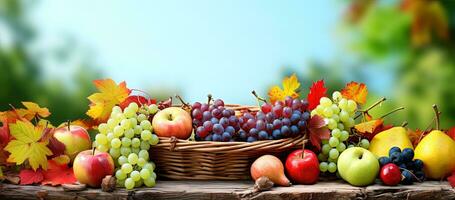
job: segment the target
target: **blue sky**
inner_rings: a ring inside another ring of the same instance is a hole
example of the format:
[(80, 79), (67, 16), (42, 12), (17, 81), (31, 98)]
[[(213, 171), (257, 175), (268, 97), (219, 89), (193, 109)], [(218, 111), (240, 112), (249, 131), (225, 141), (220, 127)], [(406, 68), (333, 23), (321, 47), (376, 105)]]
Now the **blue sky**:
[[(42, 43), (51, 46), (58, 43), (68, 35), (72, 36), (85, 48), (90, 49), (94, 62), (98, 64), (106, 77), (111, 77), (118, 81), (126, 80), (130, 88), (180, 88), (188, 101), (203, 100), (208, 92), (229, 102), (250, 104), (254, 102), (250, 93), (251, 89), (263, 90), (279, 78), (282, 66), (293, 66), (297, 72), (302, 72), (305, 65), (310, 59), (331, 59), (336, 51), (334, 33), (340, 14), (339, 4), (335, 0), (321, 1), (252, 1), (237, 0), (223, 1), (197, 0), (178, 1), (174, 0), (164, 1), (131, 0), (93, 1), (85, 0), (73, 1), (45, 0), (36, 5), (33, 18), (40, 31)], [(49, 66), (45, 69), (47, 74), (57, 74), (64, 69)]]

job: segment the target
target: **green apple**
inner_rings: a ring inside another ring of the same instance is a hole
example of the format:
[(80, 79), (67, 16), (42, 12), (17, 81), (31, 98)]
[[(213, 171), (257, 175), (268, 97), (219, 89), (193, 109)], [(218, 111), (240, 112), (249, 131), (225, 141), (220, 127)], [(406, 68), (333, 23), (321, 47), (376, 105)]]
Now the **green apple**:
[(366, 149), (359, 147), (349, 148), (340, 154), (338, 161), (338, 171), (341, 177), (346, 181), (352, 185), (357, 186), (365, 186), (373, 183), (378, 174), (379, 170), (379, 163), (375, 155)]

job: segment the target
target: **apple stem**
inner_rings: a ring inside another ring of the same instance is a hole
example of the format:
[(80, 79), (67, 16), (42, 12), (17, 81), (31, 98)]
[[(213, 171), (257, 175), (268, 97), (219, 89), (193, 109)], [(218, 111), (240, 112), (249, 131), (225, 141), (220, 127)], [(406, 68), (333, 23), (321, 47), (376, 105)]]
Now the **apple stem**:
[(96, 154), (95, 153), (96, 148), (94, 146), (92, 149), (92, 155)]
[(305, 146), (308, 141), (307, 138), (307, 134), (305, 134), (303, 139), (302, 150), (301, 158), (304, 158), (305, 156)]
[(68, 119), (67, 124), (68, 131), (70, 131), (70, 128), (71, 120), (69, 120)]
[(406, 109), (403, 107), (399, 107), (385, 114), (378, 118), (381, 119), (382, 119), (388, 116), (389, 115), (401, 110)]
[(437, 105), (436, 104), (432, 104), (434, 105), (432, 106), (435, 113), (436, 125), (436, 129), (439, 130), (440, 130), (440, 114), (442, 113), (440, 113)]
[(354, 119), (356, 119), (361, 116), (362, 116), (362, 114), (368, 113), (368, 111), (379, 105), (381, 103), (387, 100), (385, 99), (387, 98), (383, 97), (377, 101), (367, 108), (364, 110), (359, 112), (361, 113), (357, 114)]
[(212, 96), (213, 95), (209, 94), (207, 95), (208, 99), (208, 102), (207, 103), (210, 107), (211, 99), (212, 101)]
[(68, 131), (70, 131), (70, 128), (71, 120), (69, 120), (68, 119), (67, 124)]
[(253, 90), (252, 93), (256, 98), (259, 104), (259, 101), (261, 101), (265, 103), (267, 103), (267, 100), (263, 98), (258, 96), (255, 90)]

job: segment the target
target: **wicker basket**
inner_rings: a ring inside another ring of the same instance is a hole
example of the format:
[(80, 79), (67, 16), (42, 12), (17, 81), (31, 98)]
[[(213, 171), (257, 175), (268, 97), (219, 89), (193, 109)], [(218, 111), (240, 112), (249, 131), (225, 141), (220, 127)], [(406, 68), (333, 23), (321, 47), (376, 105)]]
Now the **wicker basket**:
[[(156, 164), (158, 177), (160, 178), (180, 180), (243, 180), (250, 179), (250, 166), (253, 161), (261, 155), (270, 154), (279, 154), (283, 152), (302, 147), (304, 140), (304, 135), (298, 137), (275, 140), (264, 140), (251, 143), (245, 142), (219, 142), (182, 140), (174, 138), (160, 138), (160, 142), (156, 145), (152, 147), (150, 156)], [(227, 108), (236, 110), (236, 114), (240, 114), (242, 111), (247, 110), (254, 113), (259, 108), (252, 106), (226, 105)]]

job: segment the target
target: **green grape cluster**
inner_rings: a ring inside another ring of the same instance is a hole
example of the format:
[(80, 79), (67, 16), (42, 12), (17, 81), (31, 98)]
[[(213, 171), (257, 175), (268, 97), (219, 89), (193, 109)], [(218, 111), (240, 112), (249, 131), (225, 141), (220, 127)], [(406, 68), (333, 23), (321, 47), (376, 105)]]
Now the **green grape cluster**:
[(102, 123), (98, 127), (99, 132), (95, 137), (94, 145), (97, 150), (109, 153), (115, 161), (116, 167), (115, 175), (117, 179), (117, 185), (128, 189), (132, 189), (144, 185), (152, 188), (155, 184), (156, 175), (154, 172), (155, 164), (149, 160), (149, 155), (148, 151), (151, 145), (156, 145), (159, 141), (158, 137), (153, 133), (153, 129), (149, 117), (159, 111), (157, 104), (147, 105), (142, 105), (140, 108), (137, 103), (132, 102), (123, 110), (118, 106), (113, 107), (110, 117), (106, 123)]
[(327, 140), (322, 140), (322, 149), (317, 158), (321, 161), (319, 166), (321, 172), (326, 172), (335, 173), (337, 170), (337, 163), (339, 155), (348, 148), (347, 143), (350, 136), (350, 130), (355, 124), (354, 116), (357, 110), (357, 105), (355, 101), (343, 98), (340, 92), (336, 91), (332, 94), (332, 99), (325, 97), (320, 98), (320, 103), (311, 113), (311, 115), (318, 115), (324, 118), (328, 128), (331, 132), (331, 137)]

